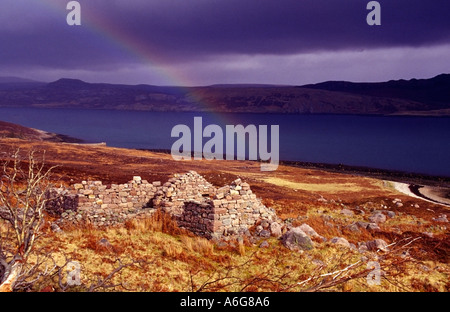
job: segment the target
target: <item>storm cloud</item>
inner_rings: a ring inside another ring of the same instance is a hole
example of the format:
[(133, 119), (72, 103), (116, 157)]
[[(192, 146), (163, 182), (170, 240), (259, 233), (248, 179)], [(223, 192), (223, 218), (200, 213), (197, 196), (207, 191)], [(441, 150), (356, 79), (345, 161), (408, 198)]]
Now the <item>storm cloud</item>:
[[(371, 62), (365, 56), (380, 62), (381, 68), (392, 69), (389, 64), (398, 68), (397, 76), (429, 74), (429, 68), (441, 68), (441, 72), (447, 72), (449, 61), (445, 56), (449, 50), (450, 38), (450, 4), (448, 0), (418, 1), (409, 0), (381, 1), (381, 26), (367, 26), (367, 0), (225, 0), (221, 1), (203, 0), (81, 0), (82, 26), (67, 26), (66, 21), (66, 0), (2, 0), (0, 8), (0, 74), (33, 74), (34, 78), (53, 79), (57, 75), (74, 74), (83, 79), (99, 80), (111, 77), (111, 73), (116, 72), (115, 82), (130, 80), (133, 75), (136, 79), (131, 82), (170, 83), (158, 78), (158, 71), (179, 71), (191, 81), (199, 83), (242, 82), (297, 83), (302, 81), (301, 71), (322, 71), (317, 79), (336, 76), (342, 64), (354, 64), (356, 72), (336, 77), (340, 79), (382, 79), (373, 73), (358, 76), (358, 63)], [(437, 59), (428, 62), (421, 71), (417, 64), (408, 64), (399, 57), (399, 51), (408, 51), (411, 60), (439, 53)], [(335, 63), (329, 60), (330, 55), (335, 55)], [(396, 51), (389, 60), (389, 51)], [(408, 66), (413, 66), (414, 70), (408, 72)]]

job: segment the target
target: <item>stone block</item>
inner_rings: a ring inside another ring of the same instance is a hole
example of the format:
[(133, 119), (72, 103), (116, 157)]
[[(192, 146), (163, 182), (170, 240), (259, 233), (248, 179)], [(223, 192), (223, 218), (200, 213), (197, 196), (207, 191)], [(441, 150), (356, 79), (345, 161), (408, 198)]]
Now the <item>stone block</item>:
[(89, 189), (86, 190), (86, 188), (82, 193), (82, 194), (87, 196), (90, 195), (94, 194), (94, 191)]
[(214, 211), (214, 213), (219, 215), (223, 215), (228, 213), (228, 210), (224, 208), (215, 208)]

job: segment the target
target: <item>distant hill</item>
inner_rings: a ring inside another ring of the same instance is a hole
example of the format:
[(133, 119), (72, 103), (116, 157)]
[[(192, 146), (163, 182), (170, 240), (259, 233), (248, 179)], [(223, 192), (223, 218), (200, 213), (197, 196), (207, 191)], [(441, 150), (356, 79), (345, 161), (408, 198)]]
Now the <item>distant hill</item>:
[(289, 85), (284, 85), (264, 84), (244, 84), (240, 83), (242, 84), (215, 84), (210, 86), (210, 87), (227, 88), (267, 88), (284, 87), (291, 86)]
[(362, 95), (374, 96), (386, 98), (392, 98), (408, 100), (423, 103), (430, 109), (446, 109), (450, 108), (450, 74), (442, 74), (430, 79), (393, 80), (387, 82), (373, 83), (355, 83), (343, 81), (331, 81), (315, 84), (302, 86), (302, 88), (306, 88), (333, 91)]
[(49, 83), (39, 83), (22, 87), (5, 87), (0, 82), (0, 106), (9, 107), (66, 108), (123, 110), (198, 112), (203, 111), (226, 112), (313, 114), (375, 114), (379, 115), (400, 114), (433, 115), (450, 115), (450, 75), (444, 74), (431, 79), (391, 81), (380, 83), (325, 82), (319, 84), (300, 86), (255, 85), (250, 84), (240, 85), (217, 85), (201, 87), (170, 87), (146, 85), (132, 85), (97, 83), (89, 83), (75, 79), (62, 79)]
[(8, 122), (0, 121), (0, 138), (16, 138), (34, 141), (64, 142), (73, 143), (80, 143), (83, 141), (78, 139), (73, 138), (63, 135), (46, 132), (44, 131), (26, 127)]

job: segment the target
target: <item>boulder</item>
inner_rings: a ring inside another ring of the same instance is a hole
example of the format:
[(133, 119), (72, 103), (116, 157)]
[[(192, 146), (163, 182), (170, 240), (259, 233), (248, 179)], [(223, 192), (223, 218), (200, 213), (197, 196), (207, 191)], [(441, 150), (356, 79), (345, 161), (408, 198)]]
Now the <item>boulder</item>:
[(307, 236), (312, 237), (316, 237), (320, 238), (323, 237), (319, 235), (312, 227), (305, 223), (298, 227), (297, 228), (304, 232)]
[(272, 222), (270, 225), (270, 231), (272, 235), (273, 236), (278, 237), (282, 235), (282, 228), (280, 224), (276, 222)]
[(264, 220), (261, 221), (261, 225), (264, 229), (268, 229), (270, 225), (269, 221), (264, 219)]
[(386, 217), (383, 213), (379, 212), (375, 212), (372, 216), (369, 217), (369, 221), (373, 223), (384, 223), (386, 221)]
[(354, 215), (353, 211), (349, 209), (344, 208), (344, 209), (341, 210), (340, 213), (346, 216), (350, 216), (349, 217)]
[(377, 223), (370, 223), (368, 224), (366, 229), (370, 231), (379, 231), (381, 230)]
[(350, 248), (350, 244), (345, 238), (339, 237), (334, 237), (330, 242), (334, 244), (340, 245), (344, 247)]
[(359, 228), (367, 229), (367, 228), (369, 224), (368, 222), (360, 221), (355, 222), (357, 223), (353, 223)]
[(364, 243), (358, 243), (358, 247), (357, 248), (360, 253), (364, 253), (368, 251), (368, 249), (366, 243), (362, 242)]
[(384, 240), (380, 239), (376, 239), (371, 241), (366, 242), (367, 249), (370, 251), (375, 251), (379, 250), (387, 252), (388, 250), (387, 244)]
[(261, 237), (265, 238), (269, 238), (271, 235), (271, 233), (267, 230), (263, 229), (265, 230), (262, 230), (261, 233), (260, 231), (258, 235)]
[(352, 232), (356, 232), (354, 233), (360, 232), (360, 228), (359, 227), (356, 223), (353, 223), (351, 224), (347, 226), (346, 225), (346, 229)]
[(99, 246), (111, 251), (113, 248), (109, 241), (105, 238), (100, 239), (97, 243), (98, 245)]
[(266, 240), (262, 242), (259, 246), (259, 248), (268, 248), (269, 246), (269, 244)]
[(314, 245), (310, 237), (298, 227), (297, 227), (290, 230), (284, 234), (281, 238), (283, 245), (287, 248), (291, 250), (309, 250), (314, 248)]

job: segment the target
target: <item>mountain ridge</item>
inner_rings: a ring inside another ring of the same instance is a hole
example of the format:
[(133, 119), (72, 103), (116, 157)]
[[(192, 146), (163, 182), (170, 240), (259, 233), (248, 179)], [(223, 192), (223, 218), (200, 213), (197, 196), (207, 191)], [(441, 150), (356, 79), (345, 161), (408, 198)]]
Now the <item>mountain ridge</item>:
[(450, 74), (442, 74), (429, 79), (393, 80), (385, 82), (367, 83), (340, 81), (331, 81), (300, 86), (244, 84), (223, 84), (195, 87), (160, 86), (142, 84), (135, 85), (100, 83), (89, 83), (78, 79), (64, 78), (48, 83), (26, 84), (18, 83), (19, 87), (12, 84), (0, 84), (0, 107), (74, 108), (83, 109), (108, 109), (119, 110), (199, 112), (230, 112), (308, 114), (357, 114), (380, 115), (402, 114), (450, 116)]
[(355, 94), (377, 96), (382, 97), (399, 98), (421, 102), (430, 105), (435, 109), (449, 108), (450, 98), (450, 74), (441, 74), (429, 79), (414, 79), (406, 80), (402, 79), (398, 80), (392, 80), (385, 82), (366, 83), (364, 82), (360, 83), (344, 81), (328, 81), (316, 84), (303, 85), (302, 87), (322, 90), (343, 92)]

